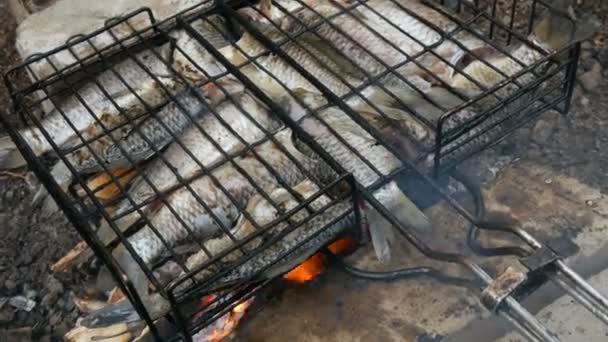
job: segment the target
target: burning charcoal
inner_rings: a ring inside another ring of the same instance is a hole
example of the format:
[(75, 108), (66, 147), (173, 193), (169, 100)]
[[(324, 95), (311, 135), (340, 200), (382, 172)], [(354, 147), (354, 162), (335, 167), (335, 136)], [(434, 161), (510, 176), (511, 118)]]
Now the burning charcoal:
[(8, 304), (17, 309), (29, 312), (36, 306), (36, 302), (24, 296), (19, 295), (21, 296), (16, 296), (9, 299)]

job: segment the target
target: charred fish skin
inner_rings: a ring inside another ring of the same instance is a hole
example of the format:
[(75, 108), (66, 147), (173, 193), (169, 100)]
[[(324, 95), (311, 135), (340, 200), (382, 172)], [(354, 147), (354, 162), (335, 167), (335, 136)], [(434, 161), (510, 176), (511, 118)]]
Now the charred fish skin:
[[(95, 116), (98, 120), (104, 116), (121, 116), (121, 111), (144, 111), (146, 107), (155, 107), (167, 100), (167, 95), (163, 93), (163, 89), (178, 90), (183, 87), (173, 73), (177, 72), (190, 80), (200, 80), (200, 72), (194, 77), (189, 77), (189, 73), (192, 69), (185, 61), (185, 55), (195, 54), (179, 31), (170, 35), (177, 35), (176, 45), (181, 47), (181, 51), (175, 51), (173, 43), (169, 43), (157, 48), (146, 50), (129, 57), (97, 75), (94, 80), (77, 89), (75, 94), (58, 104), (59, 109), (55, 109), (42, 120), (41, 125), (56, 145), (62, 148), (76, 137), (77, 132), (81, 132), (96, 123)], [(220, 16), (215, 15), (209, 17), (200, 27), (200, 32), (219, 48), (229, 44), (229, 37), (225, 35), (227, 30), (224, 19)], [(8, 137), (1, 137), (0, 142), (0, 169), (16, 168), (25, 165), (24, 161)], [(37, 156), (48, 152), (53, 149), (38, 127), (29, 127), (19, 132)], [(218, 62), (206, 57), (198, 61), (197, 66), (210, 74), (217, 74)], [(60, 111), (64, 113), (68, 121), (61, 115)], [(115, 108), (117, 101), (119, 108)]]
[[(234, 89), (230, 100), (224, 100), (215, 110), (214, 115), (207, 115), (199, 119), (197, 125), (189, 128), (179, 140), (180, 143), (175, 142), (157, 159), (146, 165), (126, 193), (127, 197), (117, 205), (113, 216), (126, 215), (115, 222), (122, 231), (141, 218), (135, 211), (136, 206), (145, 211), (147, 207), (156, 207), (161, 196), (169, 194), (177, 188), (183, 188), (182, 181), (188, 184), (205, 173), (207, 168), (227, 166), (226, 158), (243, 152), (247, 144), (260, 143), (270, 134), (274, 134), (282, 127), (282, 123), (276, 120), (266, 106), (242, 89), (242, 85), (234, 80), (228, 85), (224, 79), (223, 89)], [(117, 237), (107, 222), (103, 221), (97, 233), (102, 243), (108, 245)], [(83, 262), (92, 255), (90, 250), (78, 259)]]
[[(213, 110), (218, 114), (210, 114), (198, 120), (198, 125), (191, 127), (180, 137), (181, 144), (174, 143), (163, 153), (163, 157), (155, 160), (142, 171), (146, 175), (136, 180), (129, 191), (129, 196), (137, 205), (156, 196), (156, 191), (163, 193), (180, 184), (179, 177), (187, 181), (203, 171), (200, 166), (209, 167), (225, 161), (225, 154), (231, 155), (245, 148), (244, 144), (251, 144), (262, 140), (266, 135), (265, 131), (273, 133), (282, 126), (260, 102), (248, 93), (244, 92), (240, 94), (233, 94), (234, 100), (226, 100)], [(132, 203), (124, 201), (117, 210), (116, 215), (132, 208)], [(224, 151), (217, 150), (216, 144)], [(250, 119), (244, 113), (251, 115)], [(232, 132), (236, 133), (240, 137), (235, 136)]]
[[(210, 177), (206, 176), (193, 181), (190, 185), (196, 195), (212, 210), (216, 211), (226, 226), (231, 227), (238, 217), (239, 209), (246, 205), (247, 200), (257, 192), (253, 184), (257, 185), (261, 190), (267, 192), (277, 186), (278, 181), (272, 174), (255, 156), (246, 155), (235, 159), (235, 164), (251, 177), (251, 181), (245, 178), (239, 170), (229, 162), (211, 173), (217, 180), (238, 203), (233, 203), (228, 197), (215, 183)], [(181, 219), (203, 238), (216, 234), (220, 228), (199, 201), (189, 189), (183, 188), (171, 194), (168, 198), (168, 204), (177, 212)], [(289, 157), (278, 149), (274, 142), (267, 141), (255, 148), (256, 153), (273, 168), (286, 184), (293, 186), (304, 177), (301, 171)], [(186, 237), (188, 233), (184, 226), (171, 211), (168, 207), (164, 206), (149, 216), (152, 225), (163, 231), (165, 239), (171, 243), (175, 243)], [(159, 238), (149, 229), (144, 228), (132, 236), (129, 240), (144, 261), (152, 261), (165, 248)], [(302, 162), (310, 159), (298, 152), (291, 142), (291, 131), (286, 129), (274, 135), (278, 142), (287, 149), (289, 153)]]
[(77, 167), (79, 172), (87, 173), (120, 167), (127, 167), (146, 159), (157, 151), (161, 150), (184, 131), (192, 122), (202, 116), (207, 114), (211, 100), (200, 88), (189, 87), (177, 95), (174, 102), (170, 102), (157, 113), (152, 114), (135, 127), (117, 144), (109, 144), (106, 149), (98, 152), (102, 162), (98, 162), (96, 158), (88, 158), (87, 162), (82, 163)]
[[(129, 89), (133, 89), (138, 96), (149, 101), (151, 106), (166, 99), (160, 94), (155, 80), (139, 66), (137, 61), (146, 61), (145, 65), (153, 74), (167, 75), (167, 67), (163, 59), (170, 49), (170, 45), (163, 45), (156, 52), (148, 51), (142, 52), (113, 66), (112, 70), (106, 70), (83, 86), (73, 85), (80, 88), (63, 100), (58, 100), (54, 109), (42, 119), (40, 123), (42, 128), (59, 148), (64, 148), (75, 142), (77, 134), (84, 131), (99, 120), (107, 123), (118, 122), (114, 118), (119, 117), (124, 105), (129, 105), (124, 109), (136, 112), (143, 112), (145, 107)], [(39, 127), (33, 126), (19, 130), (20, 134), (37, 156), (51, 151), (52, 147), (49, 141), (42, 133)], [(21, 167), (25, 163), (9, 139), (3, 137), (0, 146), (0, 169)], [(160, 82), (164, 83), (170, 88), (173, 84), (172, 79), (160, 78)]]
[[(443, 33), (451, 31), (457, 27), (456, 23), (433, 8), (417, 0), (408, 0), (332, 1), (320, 0), (313, 3), (310, 9), (305, 7), (301, 8), (283, 21), (282, 28), (290, 32), (296, 33), (312, 27), (328, 44), (332, 44), (359, 67), (368, 72), (372, 77), (387, 70), (386, 66), (392, 68), (400, 64), (397, 72), (422, 90), (428, 86), (423, 79), (446, 78), (452, 71), (451, 67), (435, 55), (436, 54), (451, 62), (462, 57), (464, 51), (450, 39), (442, 41)], [(474, 50), (486, 45), (482, 41), (465, 32), (460, 32), (452, 38), (464, 44), (469, 49)], [(386, 76), (384, 82), (396, 82), (400, 86), (406, 86), (405, 82), (396, 79), (392, 73)], [(410, 59), (432, 45), (438, 45), (432, 49), (435, 53), (427, 52), (416, 58), (416, 63)], [(429, 75), (427, 70), (432, 71), (435, 75)], [(432, 28), (427, 22), (432, 23)], [(416, 17), (409, 13), (415, 13)], [(426, 70), (417, 64), (421, 64)]]

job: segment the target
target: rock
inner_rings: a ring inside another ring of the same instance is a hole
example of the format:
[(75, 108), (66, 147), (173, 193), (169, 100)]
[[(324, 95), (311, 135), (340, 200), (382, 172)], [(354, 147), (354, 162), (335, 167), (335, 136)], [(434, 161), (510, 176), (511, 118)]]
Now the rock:
[(582, 96), (580, 101), (582, 106), (584, 107), (588, 107), (590, 103), (590, 101), (588, 97), (584, 96)]
[(47, 285), (46, 287), (48, 291), (48, 294), (53, 296), (57, 296), (63, 292), (64, 290), (62, 283), (52, 275), (47, 276)]
[(14, 310), (11, 306), (7, 305), (4, 305), (0, 310), (0, 324), (4, 324), (9, 323), (13, 320), (15, 314)]
[(532, 140), (538, 144), (543, 145), (547, 143), (553, 134), (555, 129), (555, 121), (553, 117), (545, 116), (539, 120), (535, 125), (532, 131)]
[(23, 342), (27, 342), (32, 341), (32, 327), (20, 327), (22, 328), (8, 329), (4, 330), (0, 330), (0, 341)]
[[(68, 38), (77, 34), (86, 34), (104, 26), (104, 23), (107, 19), (121, 15), (142, 7), (147, 7), (151, 9), (157, 19), (162, 19), (175, 14), (201, 2), (197, 0), (121, 0), (113, 1), (110, 7), (105, 1), (89, 0), (60, 0), (51, 6), (39, 12), (30, 15), (18, 26), (16, 34), (16, 48), (23, 60), (33, 54), (48, 51), (64, 44)], [(53, 64), (60, 69), (76, 62), (68, 50), (54, 55)], [(33, 72), (40, 77), (50, 76), (55, 70), (48, 62), (33, 63)], [(94, 43), (99, 48), (107, 47), (116, 40), (107, 33), (96, 36)], [(151, 24), (145, 13), (141, 13), (130, 22), (139, 30)], [(74, 52), (82, 57), (92, 54), (94, 50), (89, 44), (80, 44), (75, 46)], [(131, 34), (126, 30), (115, 30), (119, 38)], [(212, 5), (214, 1), (210, 1), (208, 6)]]
[(62, 320), (62, 316), (60, 312), (56, 312), (58, 313), (53, 314), (49, 320), (49, 324), (52, 326), (57, 326)]
[(603, 69), (601, 65), (598, 61), (595, 61), (593, 65), (590, 70), (584, 73), (578, 77), (578, 79), (583, 89), (589, 92), (595, 91), (600, 84), (602, 79), (603, 73)]
[(10, 298), (8, 303), (13, 307), (19, 310), (24, 310), (22, 311), (30, 312), (36, 306), (36, 302), (24, 296), (16, 296), (11, 298)]
[(10, 292), (8, 293), (15, 291), (17, 287), (17, 285), (14, 279), (10, 279), (10, 278), (6, 280), (5, 279), (4, 286), (7, 292)]

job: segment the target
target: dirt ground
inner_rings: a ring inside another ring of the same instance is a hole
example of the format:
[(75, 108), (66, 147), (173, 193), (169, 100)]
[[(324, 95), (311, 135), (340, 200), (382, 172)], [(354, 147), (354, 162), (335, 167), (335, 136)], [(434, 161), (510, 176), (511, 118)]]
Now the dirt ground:
[[(22, 177), (0, 172), (0, 266), (0, 297), (28, 294), (37, 304), (31, 312), (15, 310), (8, 305), (0, 306), (0, 330), (31, 326), (32, 331), (14, 339), (60, 340), (65, 332), (73, 325), (78, 314), (70, 297), (74, 285), (82, 282), (83, 274), (60, 275), (50, 273), (49, 264), (65, 254), (79, 239), (75, 231), (60, 212), (43, 221), (29, 205), (32, 195), (31, 190), (37, 181), (31, 177)], [(515, 160), (531, 160), (573, 177), (608, 194), (608, 101), (608, 49), (601, 40), (584, 45), (580, 74), (586, 74), (598, 84), (584, 84), (590, 91), (578, 85), (571, 112), (567, 117), (551, 113), (545, 114), (539, 121), (521, 130), (506, 142), (467, 163), (468, 169), (486, 181), (491, 181), (498, 170)], [(15, 23), (8, 10), (7, 0), (0, 0), (0, 75), (19, 60), (14, 48), (14, 35)], [(586, 5), (595, 6), (602, 20), (606, 23), (608, 8), (606, 1), (585, 1)], [(9, 105), (8, 95), (4, 85), (0, 83), (0, 110)], [(490, 165), (480, 170), (477, 165)]]
[[(81, 280), (76, 274), (54, 275), (49, 271), (49, 264), (63, 255), (79, 240), (77, 234), (62, 213), (58, 213), (43, 221), (29, 205), (32, 195), (30, 190), (37, 180), (30, 176), (23, 178), (0, 172), (0, 247), (0, 297), (20, 295), (28, 293), (37, 303), (36, 307), (30, 312), (15, 310), (8, 305), (0, 306), (0, 340), (4, 339), (2, 329), (12, 329), (20, 327), (31, 327), (33, 331), (6, 332), (8, 340), (61, 340), (63, 335), (74, 323), (77, 315), (70, 293), (69, 285)], [(4, 75), (7, 69), (20, 61), (14, 46), (14, 33), (16, 24), (10, 13), (7, 0), (0, 0), (0, 74)], [(6, 109), (9, 104), (9, 95), (2, 81), (0, 85), (0, 110)], [(16, 124), (20, 124), (19, 118), (13, 118)]]

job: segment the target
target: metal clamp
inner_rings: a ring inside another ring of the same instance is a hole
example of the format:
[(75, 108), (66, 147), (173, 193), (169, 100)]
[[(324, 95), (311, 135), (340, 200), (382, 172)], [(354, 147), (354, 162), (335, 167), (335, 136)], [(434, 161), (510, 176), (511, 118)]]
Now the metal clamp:
[(544, 269), (553, 264), (557, 261), (561, 259), (560, 255), (558, 254), (552, 249), (546, 245), (542, 245), (542, 247), (536, 250), (530, 255), (519, 260), (521, 264), (527, 268), (532, 272)]
[(519, 286), (527, 280), (527, 274), (512, 267), (510, 265), (506, 270), (484, 289), (481, 296), (481, 300), (485, 307), (493, 312), (497, 312), (500, 305), (505, 299), (513, 294)]

